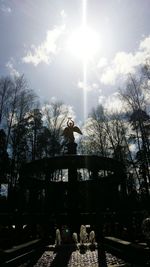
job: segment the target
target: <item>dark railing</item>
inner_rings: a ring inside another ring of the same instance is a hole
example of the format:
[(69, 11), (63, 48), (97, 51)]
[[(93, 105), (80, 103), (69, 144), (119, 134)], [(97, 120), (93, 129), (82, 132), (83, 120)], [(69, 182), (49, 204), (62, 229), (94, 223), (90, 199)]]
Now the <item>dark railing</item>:
[(23, 263), (29, 261), (27, 260), (32, 259), (33, 263), (35, 261), (36, 263), (38, 257), (42, 254), (45, 249), (45, 245), (47, 244), (40, 239), (37, 239), (32, 241), (19, 245), (6, 250), (1, 250), (0, 253), (0, 266), (16, 266)]

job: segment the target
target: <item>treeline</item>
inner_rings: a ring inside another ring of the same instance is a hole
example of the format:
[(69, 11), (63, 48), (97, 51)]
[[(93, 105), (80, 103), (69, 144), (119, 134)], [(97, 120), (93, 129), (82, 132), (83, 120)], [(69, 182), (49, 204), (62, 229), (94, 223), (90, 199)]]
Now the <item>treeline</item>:
[(105, 106), (101, 105), (93, 109), (89, 117), (84, 126), (83, 133), (84, 131), (84, 138), (80, 143), (80, 148), (82, 153), (93, 154), (97, 154), (106, 157), (112, 157), (119, 161), (123, 162), (127, 176), (127, 184), (128, 194), (134, 195), (138, 194), (142, 196), (143, 198), (149, 195), (150, 183), (150, 66), (148, 62), (139, 69), (137, 75), (129, 75), (125, 88), (118, 90), (117, 97), (122, 104), (122, 108), (120, 111), (116, 112), (108, 110)]
[(24, 76), (18, 77), (4, 77), (0, 78), (0, 150), (0, 171), (1, 183), (6, 181), (6, 177), (11, 179), (11, 183), (15, 184), (17, 179), (18, 171), (22, 163), (51, 156), (62, 153), (63, 147), (63, 139), (62, 132), (67, 119), (70, 114), (69, 107), (60, 102), (47, 103), (40, 107), (39, 100), (34, 91), (30, 89)]

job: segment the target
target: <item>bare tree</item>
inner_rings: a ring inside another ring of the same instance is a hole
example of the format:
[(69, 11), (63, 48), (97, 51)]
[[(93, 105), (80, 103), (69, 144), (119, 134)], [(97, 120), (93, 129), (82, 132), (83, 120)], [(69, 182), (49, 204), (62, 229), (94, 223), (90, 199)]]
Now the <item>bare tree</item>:
[(18, 169), (20, 165), (23, 161), (27, 160), (28, 144), (27, 146), (28, 126), (30, 114), (30, 110), (36, 105), (37, 99), (37, 98), (33, 90), (29, 89), (28, 85), (24, 77), (25, 76), (21, 76), (10, 80), (12, 81), (11, 82), (11, 87), (10, 98), (7, 103), (5, 111), (5, 117), (6, 125), (5, 127), (7, 135), (6, 141), (6, 145), (7, 149), (9, 145), (12, 156), (13, 165), (13, 169), (19, 170)]
[(29, 112), (28, 123), (28, 139), (30, 150), (31, 158), (32, 160), (39, 159), (38, 150), (38, 137), (42, 132), (43, 127), (42, 114), (40, 109), (39, 108), (35, 108)]
[(66, 125), (66, 123), (68, 119), (68, 117), (72, 117), (72, 111), (70, 111), (69, 107), (65, 105), (61, 102), (54, 102), (56, 103), (52, 103), (46, 104), (43, 108), (43, 118), (44, 124), (48, 130), (47, 133), (49, 140), (49, 146), (48, 150), (49, 155), (53, 156), (60, 153), (62, 151), (63, 147), (63, 135), (62, 137), (63, 130)]
[(6, 131), (7, 137), (6, 142), (6, 146), (7, 148), (10, 141), (11, 131), (11, 130), (13, 126), (18, 124), (23, 120), (27, 113), (29, 111), (35, 100), (35, 95), (32, 90), (29, 89), (26, 81), (23, 75), (21, 76), (13, 78), (15, 79), (10, 78), (9, 83), (8, 82), (9, 87), (7, 91), (9, 90), (9, 95), (5, 104), (4, 115), (3, 114), (4, 120), (4, 126)]
[(13, 87), (13, 83), (10, 77), (2, 77), (0, 80), (0, 123), (2, 126), (4, 115), (6, 118), (6, 112), (8, 105), (9, 101), (10, 101), (12, 89)]
[(126, 103), (129, 110), (129, 120), (135, 133), (135, 137), (134, 137), (137, 142), (137, 145), (139, 153), (142, 153), (139, 151), (144, 151), (142, 152), (143, 164), (140, 166), (143, 166), (143, 178), (145, 182), (145, 184), (147, 188), (147, 195), (148, 193), (148, 186), (147, 177), (150, 180), (149, 165), (150, 167), (149, 157), (150, 153), (149, 142), (149, 136), (150, 130), (149, 117), (146, 111), (147, 105), (147, 97), (145, 89), (145, 81), (143, 85), (143, 76), (142, 76), (138, 79), (130, 75), (130, 78), (124, 91), (121, 91), (121, 96), (123, 101)]
[(107, 156), (108, 154), (108, 148), (107, 137), (105, 133), (105, 126), (104, 128), (106, 118), (105, 116), (104, 109), (102, 105), (100, 105), (95, 108), (94, 107), (89, 117), (84, 126), (83, 132), (84, 134), (84, 140), (80, 141), (82, 142), (82, 145), (80, 144), (84, 150), (84, 152), (91, 154), (98, 154), (102, 156)]

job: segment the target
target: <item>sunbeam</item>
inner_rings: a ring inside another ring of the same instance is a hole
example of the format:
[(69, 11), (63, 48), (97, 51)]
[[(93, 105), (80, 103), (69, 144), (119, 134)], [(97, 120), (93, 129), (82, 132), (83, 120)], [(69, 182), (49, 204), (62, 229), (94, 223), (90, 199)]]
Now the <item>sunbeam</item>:
[[(86, 119), (87, 115), (87, 94), (86, 90), (87, 80), (87, 62), (85, 58), (84, 57), (83, 64), (83, 83), (84, 87), (83, 92), (83, 99), (84, 115), (84, 120)], [(82, 9), (83, 7), (82, 11), (83, 9), (82, 13), (83, 11), (82, 16), (82, 27), (85, 28), (87, 23), (87, 0), (81, 0), (83, 1), (82, 3), (83, 6)]]
[(67, 41), (67, 49), (82, 65), (83, 72), (82, 75), (83, 83), (84, 113), (84, 119), (86, 119), (87, 115), (87, 73), (88, 63), (89, 65), (92, 61), (93, 62), (94, 57), (98, 51), (100, 46), (99, 37), (98, 33), (88, 25), (87, 20), (87, 0), (82, 0), (82, 15), (81, 26), (77, 29), (73, 30), (69, 37)]

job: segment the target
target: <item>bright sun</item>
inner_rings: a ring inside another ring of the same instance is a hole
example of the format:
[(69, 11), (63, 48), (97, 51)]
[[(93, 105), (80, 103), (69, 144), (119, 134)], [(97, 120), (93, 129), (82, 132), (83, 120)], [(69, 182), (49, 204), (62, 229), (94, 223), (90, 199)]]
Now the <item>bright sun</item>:
[(76, 57), (81, 60), (85, 62), (91, 60), (98, 50), (99, 48), (99, 38), (97, 33), (89, 27), (85, 26), (78, 29), (71, 34), (68, 40), (67, 45), (68, 50)]

